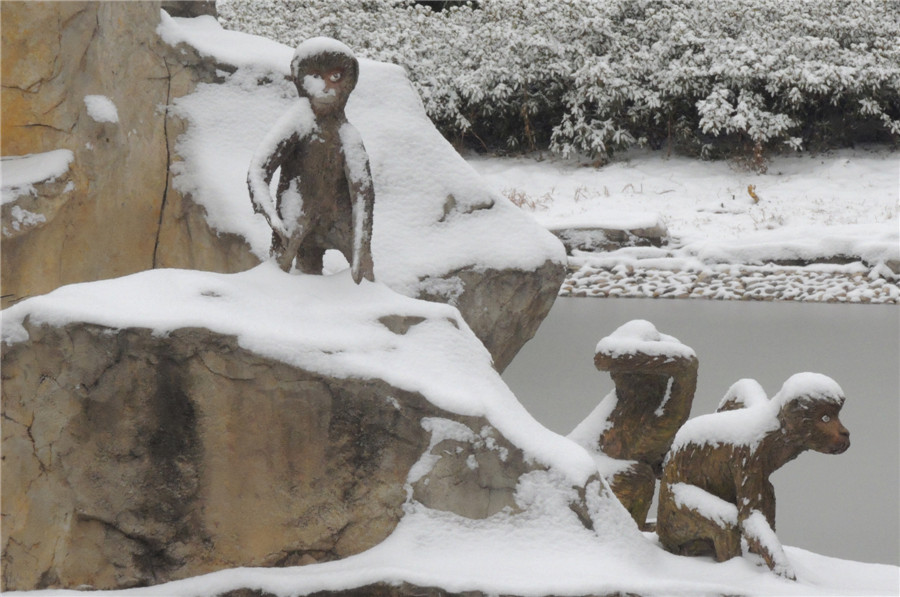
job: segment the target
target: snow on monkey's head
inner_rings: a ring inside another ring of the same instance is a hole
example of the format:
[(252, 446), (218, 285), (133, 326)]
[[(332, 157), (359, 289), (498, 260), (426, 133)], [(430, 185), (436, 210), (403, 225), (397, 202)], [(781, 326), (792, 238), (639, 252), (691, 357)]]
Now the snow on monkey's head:
[(315, 37), (302, 42), (296, 49), (291, 64), (291, 76), (300, 96), (308, 98), (317, 116), (325, 116), (339, 113), (343, 111), (349, 96), (357, 82), (359, 74), (359, 64), (352, 51), (344, 44), (331, 38), (323, 37)]

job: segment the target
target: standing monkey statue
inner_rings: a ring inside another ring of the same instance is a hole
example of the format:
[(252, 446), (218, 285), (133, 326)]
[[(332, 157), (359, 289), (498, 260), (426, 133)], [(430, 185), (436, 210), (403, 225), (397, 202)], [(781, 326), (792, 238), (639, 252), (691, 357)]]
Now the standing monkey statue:
[[(366, 151), (358, 131), (347, 121), (344, 111), (349, 96), (358, 81), (359, 63), (347, 45), (333, 39), (320, 37), (307, 40), (297, 47), (291, 65), (291, 78), (301, 98), (267, 134), (252, 158), (247, 178), (250, 196), (255, 211), (263, 215), (273, 230), (271, 253), (283, 271), (290, 271), (293, 264), (303, 273), (321, 274), (325, 249), (337, 249), (348, 259), (353, 279), (358, 285), (363, 278), (374, 281), (371, 245), (374, 198), (374, 189)], [(280, 167), (275, 204), (270, 196), (269, 184)]]

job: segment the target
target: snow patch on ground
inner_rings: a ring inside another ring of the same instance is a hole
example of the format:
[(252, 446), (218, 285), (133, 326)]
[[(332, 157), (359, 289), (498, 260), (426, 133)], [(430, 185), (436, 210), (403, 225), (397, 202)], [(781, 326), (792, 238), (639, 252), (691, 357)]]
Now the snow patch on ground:
[[(539, 493), (548, 498), (545, 509), (535, 508), (526, 516), (513, 516), (501, 513), (484, 520), (475, 520), (411, 505), (393, 534), (376, 547), (343, 560), (295, 568), (236, 568), (158, 586), (103, 593), (112, 597), (189, 597), (217, 595), (240, 587), (259, 590), (283, 597), (354, 588), (378, 582), (397, 584), (404, 582), (456, 592), (479, 590), (486, 593), (529, 596), (558, 595), (600, 595), (627, 593), (654, 596), (717, 597), (722, 595), (781, 596), (891, 595), (898, 590), (898, 567), (854, 562), (830, 558), (794, 548), (785, 548), (799, 579), (795, 582), (785, 580), (742, 557), (718, 564), (710, 558), (685, 558), (664, 552), (650, 537), (623, 541), (598, 535), (584, 528), (569, 509), (559, 507), (567, 496), (548, 490), (549, 480), (538, 476), (528, 482), (544, 486)], [(44, 591), (32, 593), (44, 597), (74, 595), (76, 591)]]
[(661, 152), (635, 151), (600, 169), (585, 167), (574, 160), (467, 156), (469, 162), (494, 190), (517, 202), (546, 228), (646, 228), (661, 220), (671, 237), (665, 247), (628, 247), (605, 253), (577, 251), (569, 258), (570, 274), (560, 294), (577, 296), (796, 300), (846, 302), (900, 302), (900, 209), (900, 153), (878, 148), (835, 151), (819, 155), (774, 156), (766, 174), (751, 173), (728, 162), (708, 162), (682, 157), (666, 157)]

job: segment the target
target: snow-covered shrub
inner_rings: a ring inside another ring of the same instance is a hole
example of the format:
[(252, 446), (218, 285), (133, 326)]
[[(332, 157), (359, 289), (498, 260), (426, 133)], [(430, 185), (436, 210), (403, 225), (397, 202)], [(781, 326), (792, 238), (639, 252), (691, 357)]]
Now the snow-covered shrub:
[(352, 46), (359, 56), (404, 65), (431, 118), (448, 138), (459, 139), (467, 135), (481, 146), (524, 148), (547, 146), (552, 128), (562, 118), (562, 96), (570, 84), (576, 37), (583, 34), (578, 28), (591, 6), (578, 0), (561, 0), (551, 3), (514, 0), (492, 0), (475, 5), (461, 3), (439, 13), (406, 0), (282, 0), (267, 2), (230, 2), (220, 6), (221, 20), (226, 27), (270, 37), (292, 46), (314, 35), (332, 36)]
[(637, 142), (658, 146), (667, 143), (705, 153), (742, 153), (782, 146), (797, 149), (809, 144), (826, 146), (859, 140), (885, 140), (900, 137), (900, 21), (896, 17), (900, 4), (878, 0), (819, 0), (815, 2), (790, 2), (782, 0), (722, 0), (714, 4), (689, 0), (619, 0), (602, 4), (595, 19), (604, 23), (603, 48), (580, 64), (574, 74), (575, 84), (564, 97), (567, 107), (563, 121), (554, 130), (553, 147), (564, 154), (574, 151), (598, 154)]
[(493, 148), (531, 149), (548, 146), (561, 154), (578, 153), (604, 158), (614, 150), (636, 144), (672, 148), (708, 156), (742, 154), (759, 160), (765, 151), (777, 149), (825, 148), (859, 141), (900, 139), (900, 3), (895, 0), (721, 0), (715, 3), (688, 0), (492, 0), (458, 4), (437, 12), (408, 0), (271, 0), (247, 2), (230, 1), (219, 5), (224, 26), (261, 35), (292, 45), (317, 34), (335, 37), (350, 45), (361, 56), (404, 65), (430, 116), (447, 137)]

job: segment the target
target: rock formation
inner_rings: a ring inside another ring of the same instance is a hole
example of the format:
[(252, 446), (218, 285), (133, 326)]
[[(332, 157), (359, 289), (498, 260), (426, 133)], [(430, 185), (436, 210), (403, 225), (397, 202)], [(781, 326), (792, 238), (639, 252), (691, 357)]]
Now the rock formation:
[[(97, 325), (75, 324), (59, 328), (28, 326), (30, 341), (3, 350), (3, 437), (4, 471), (3, 583), (6, 590), (88, 585), (101, 589), (151, 584), (238, 565), (267, 566), (341, 558), (376, 545), (391, 532), (402, 514), (407, 473), (429, 446), (430, 435), (420, 422), (431, 417), (457, 425), (483, 440), (449, 464), (441, 462), (429, 487), (424, 476), (415, 486), (417, 500), (441, 509), (461, 509), (466, 516), (483, 517), (510, 506), (517, 477), (526, 469), (520, 454), (483, 419), (459, 417), (431, 406), (420, 394), (403, 391), (378, 380), (334, 379), (266, 359), (239, 347), (234, 338), (188, 328), (160, 338), (144, 329), (111, 330)], [(434, 447), (437, 453), (448, 447), (477, 444), (445, 440)], [(502, 447), (512, 456), (500, 465), (496, 450)], [(484, 465), (473, 469), (464, 464), (470, 455)]]
[[(227, 275), (163, 269), (110, 281), (65, 287), (51, 294), (22, 302), (4, 312), (2, 356), (3, 590), (66, 587), (120, 588), (158, 583), (234, 566), (279, 566), (337, 559), (371, 548), (390, 534), (410, 502), (474, 519), (520, 511), (516, 491), (523, 474), (552, 467), (555, 457), (541, 456), (540, 441), (551, 442), (564, 470), (588, 455), (527, 417), (490, 365), (489, 356), (451, 307), (407, 299), (379, 285), (355, 286), (347, 274), (331, 277), (284, 275), (271, 263), (241, 274)], [(591, 470), (584, 467), (580, 499), (571, 506), (586, 526), (595, 525), (584, 497)], [(595, 482), (589, 499), (618, 503)], [(514, 412), (515, 428), (500, 414)]]
[(669, 243), (669, 233), (664, 221), (657, 215), (649, 214), (635, 221), (618, 224), (600, 222), (594, 225), (581, 223), (575, 224), (558, 223), (548, 226), (549, 230), (559, 238), (566, 248), (567, 254), (572, 255), (574, 251), (596, 252), (613, 251), (625, 247), (646, 246), (661, 247)]
[[(376, 279), (404, 295), (454, 304), (494, 357), (495, 368), (502, 371), (525, 342), (531, 338), (552, 305), (565, 274), (565, 250), (553, 236), (504, 199), (492, 195), (469, 166), (438, 133), (426, 115), (402, 68), (360, 59), (360, 79), (346, 107), (347, 117), (361, 133), (369, 157), (376, 193), (372, 246)], [(271, 233), (262, 216), (254, 216), (243, 176), (262, 137), (296, 100), (296, 91), (288, 76), (293, 49), (263, 38), (213, 29), (214, 24), (206, 24), (200, 37), (191, 22), (164, 20), (161, 36), (170, 44), (191, 48), (232, 75), (176, 100), (172, 112), (187, 121), (187, 131), (175, 149), (181, 161), (176, 166), (172, 186), (204, 209), (216, 233), (245, 239), (256, 259), (268, 256)], [(176, 251), (164, 263), (174, 267), (201, 267), (180, 263)], [(217, 163), (210, 164), (207, 153), (227, 146), (229, 153), (217, 152)], [(239, 44), (243, 52), (232, 51)]]
[[(3, 2), (2, 7), (2, 156), (11, 157), (68, 149), (74, 155), (64, 176), (3, 203), (2, 276), (3, 307), (68, 283), (105, 279), (152, 268), (172, 267), (236, 273), (254, 266), (267, 254), (265, 223), (232, 208), (237, 204), (249, 205), (244, 180), (204, 169), (203, 160), (213, 153), (219, 163), (241, 162), (228, 169), (245, 174), (253, 148), (284, 107), (281, 89), (290, 61), (291, 49), (261, 38), (223, 31), (211, 34), (210, 2), (164, 3), (181, 15), (207, 14), (199, 19), (175, 20), (160, 13), (160, 2), (117, 3), (79, 2), (51, 3)], [(381, 214), (376, 212), (375, 259), (385, 264), (379, 275), (400, 293), (455, 303), (493, 355), (499, 371), (534, 333), (551, 306), (564, 276), (565, 255), (549, 234), (527, 218), (481, 197), (487, 192), (428, 121), (402, 73), (368, 61), (362, 67), (363, 87), (348, 110), (360, 129), (373, 162), (376, 187), (387, 197)], [(433, 218), (427, 224), (412, 218), (398, 231), (397, 185), (419, 206), (435, 206)], [(88, 95), (104, 98), (116, 109), (116, 119), (93, 118), (85, 99)], [(444, 167), (438, 180), (405, 172), (398, 178), (392, 173), (397, 164), (413, 164), (418, 170), (440, 162)], [(387, 264), (398, 251), (386, 236), (398, 236), (402, 255), (431, 255), (431, 267), (422, 269), (414, 259)], [(493, 234), (476, 226), (467, 233), (443, 234), (466, 226), (472, 215), (491, 217)], [(203, 116), (215, 118), (225, 140), (204, 137)], [(503, 253), (508, 242), (534, 255), (485, 260), (485, 256)], [(220, 126), (222, 122), (259, 124), (250, 131)], [(193, 20), (206, 28), (199, 41), (190, 36)], [(497, 231), (515, 222), (518, 239)], [(450, 295), (435, 291), (436, 281), (455, 289)], [(273, 58), (253, 58), (256, 45)], [(409, 155), (399, 156), (395, 146), (403, 141)], [(231, 222), (218, 216), (221, 211), (236, 213)], [(249, 51), (230, 52), (239, 43)], [(483, 249), (470, 258), (471, 246)], [(247, 86), (248, 76), (259, 85)]]
[[(2, 279), (4, 307), (24, 297), (44, 293), (63, 284), (112, 277), (155, 267), (162, 208), (166, 202), (171, 148), (178, 130), (168, 117), (167, 106), (172, 99), (191, 90), (203, 71), (189, 66), (190, 55), (182, 57), (160, 41), (155, 31), (161, 15), (159, 2), (104, 3), (100, 2), (2, 3), (2, 113), (2, 155), (8, 157), (68, 149), (75, 155), (62, 185), (40, 187), (3, 206), (4, 222), (17, 207), (35, 215), (26, 233), (12, 234), (6, 226), (2, 243)], [(103, 97), (114, 107), (115, 118), (97, 117), (85, 97)]]

